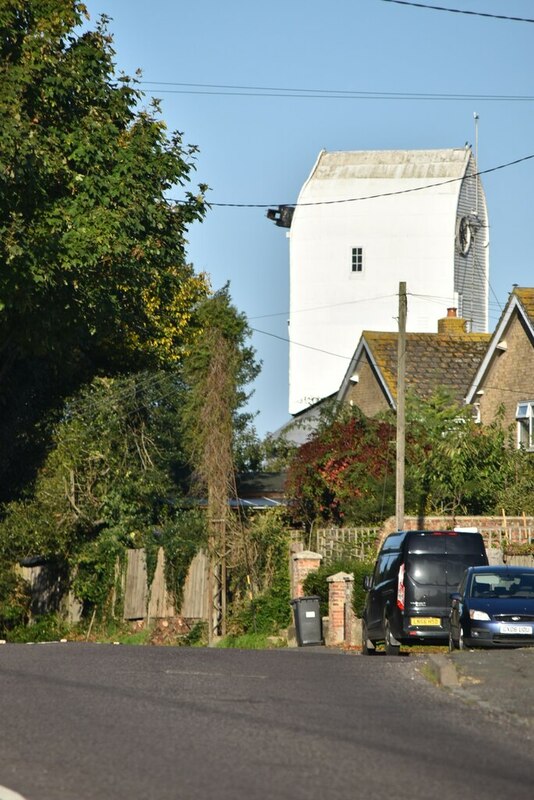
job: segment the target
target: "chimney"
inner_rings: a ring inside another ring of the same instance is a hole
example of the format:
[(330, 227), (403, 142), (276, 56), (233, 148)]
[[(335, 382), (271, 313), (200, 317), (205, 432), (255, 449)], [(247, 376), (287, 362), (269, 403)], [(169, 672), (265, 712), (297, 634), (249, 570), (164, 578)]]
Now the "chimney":
[(457, 309), (453, 307), (447, 309), (447, 316), (438, 320), (438, 334), (446, 334), (456, 336), (466, 335), (467, 331), (467, 323), (464, 319), (457, 317)]

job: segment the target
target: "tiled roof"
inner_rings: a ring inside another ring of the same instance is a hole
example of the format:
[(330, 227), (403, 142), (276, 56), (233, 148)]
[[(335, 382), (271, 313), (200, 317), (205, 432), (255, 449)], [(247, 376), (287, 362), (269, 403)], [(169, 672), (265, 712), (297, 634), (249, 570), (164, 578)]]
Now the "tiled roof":
[[(469, 385), (485, 354), (491, 338), (490, 334), (476, 333), (457, 335), (438, 333), (406, 333), (406, 356), (405, 369), (406, 391), (414, 391), (419, 397), (428, 398), (440, 387), (446, 388), (458, 402), (463, 402)], [(398, 333), (365, 331), (362, 336), (392, 396), (396, 399)]]
[(516, 288), (512, 291), (517, 297), (534, 326), (534, 288)]

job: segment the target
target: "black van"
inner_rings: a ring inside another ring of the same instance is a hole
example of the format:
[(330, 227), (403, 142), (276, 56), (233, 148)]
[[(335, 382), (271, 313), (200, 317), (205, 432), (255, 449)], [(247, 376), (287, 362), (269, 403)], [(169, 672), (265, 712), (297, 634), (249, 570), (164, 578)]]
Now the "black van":
[(367, 594), (362, 620), (362, 654), (370, 654), (378, 641), (384, 641), (386, 653), (390, 655), (399, 654), (401, 644), (424, 642), (439, 644), (448, 642), (449, 633), (450, 594), (456, 590), (467, 567), (489, 564), (481, 534), (474, 531), (449, 530), (445, 531), (421, 531), (399, 531), (388, 536), (380, 549), (372, 576), (365, 576), (364, 584)]

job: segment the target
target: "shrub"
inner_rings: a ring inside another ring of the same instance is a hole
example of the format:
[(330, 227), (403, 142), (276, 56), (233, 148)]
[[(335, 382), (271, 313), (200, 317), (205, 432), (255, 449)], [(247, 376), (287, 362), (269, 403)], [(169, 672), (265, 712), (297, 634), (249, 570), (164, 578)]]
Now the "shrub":
[(317, 571), (308, 574), (303, 583), (303, 591), (306, 596), (318, 596), (320, 600), (320, 608), (322, 616), (328, 616), (329, 585), (327, 579), (331, 576), (340, 572), (352, 573), (356, 563), (351, 559), (341, 559), (326, 565), (321, 565)]
[(24, 623), (29, 616), (30, 602), (30, 597), (28, 585), (20, 576), (16, 574), (14, 569), (10, 567), (6, 567), (0, 570), (0, 635), (4, 638), (10, 629)]
[(29, 625), (20, 625), (12, 629), (8, 635), (9, 641), (21, 643), (35, 642), (58, 641), (66, 636), (68, 629), (68, 625), (55, 614), (50, 614), (37, 617), (34, 622)]
[(370, 562), (358, 562), (355, 569), (353, 570), (354, 576), (353, 593), (352, 604), (354, 613), (357, 617), (361, 618), (366, 599), (367, 592), (363, 589), (363, 576), (372, 574), (374, 567), (374, 563)]
[(372, 572), (374, 564), (357, 560), (346, 559), (336, 561), (328, 565), (323, 565), (316, 571), (308, 575), (304, 581), (303, 589), (306, 596), (319, 596), (321, 616), (328, 616), (328, 606), (329, 590), (328, 577), (343, 572), (354, 575), (353, 609), (357, 616), (361, 616), (366, 594), (363, 588), (363, 576)]

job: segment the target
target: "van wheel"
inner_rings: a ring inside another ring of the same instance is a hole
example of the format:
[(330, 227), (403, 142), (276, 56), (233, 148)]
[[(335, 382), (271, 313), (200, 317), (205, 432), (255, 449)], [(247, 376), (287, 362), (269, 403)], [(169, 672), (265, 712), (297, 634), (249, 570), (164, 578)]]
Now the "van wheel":
[(362, 618), (361, 626), (362, 648), (362, 655), (374, 655), (375, 651), (374, 643), (368, 638), (368, 632), (366, 623)]
[(384, 629), (385, 651), (387, 655), (400, 655), (400, 645), (392, 643), (392, 636), (390, 624), (390, 621), (388, 617), (384, 617)]

